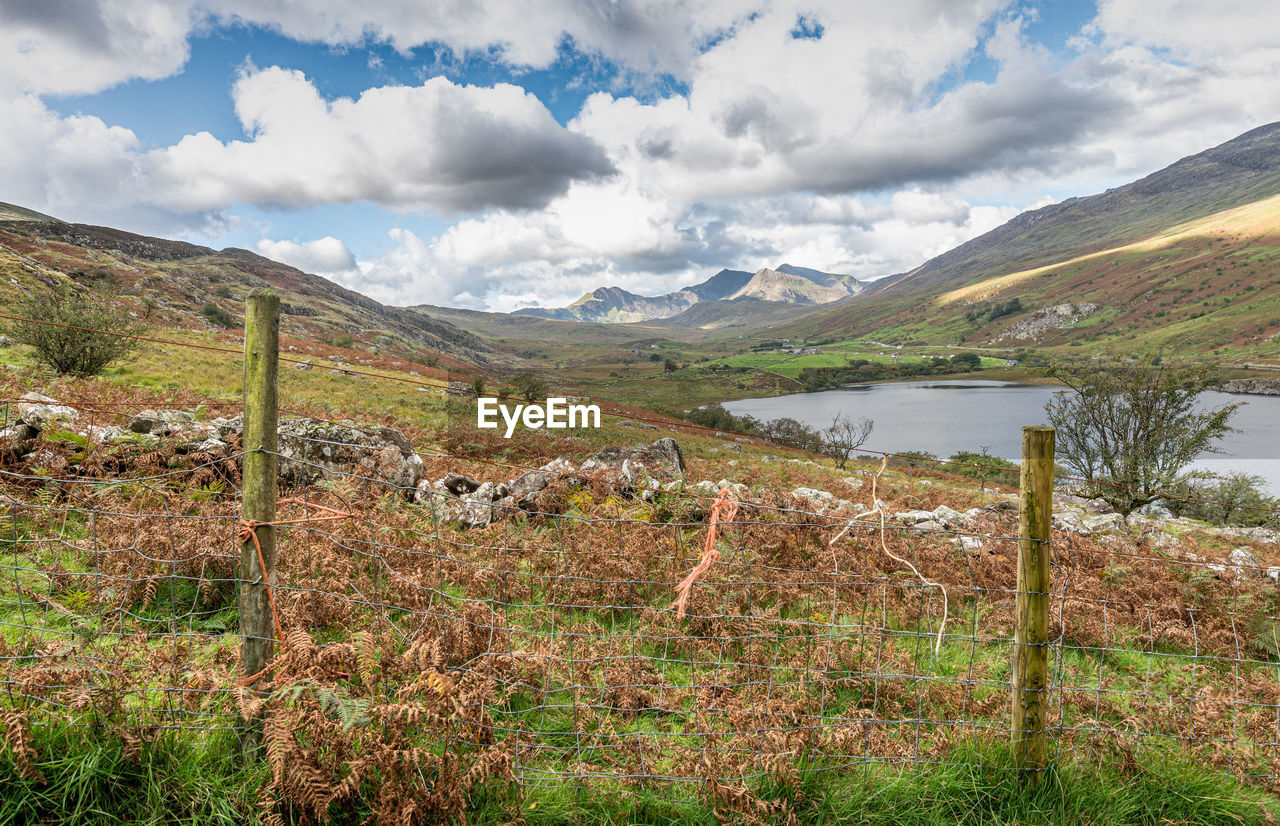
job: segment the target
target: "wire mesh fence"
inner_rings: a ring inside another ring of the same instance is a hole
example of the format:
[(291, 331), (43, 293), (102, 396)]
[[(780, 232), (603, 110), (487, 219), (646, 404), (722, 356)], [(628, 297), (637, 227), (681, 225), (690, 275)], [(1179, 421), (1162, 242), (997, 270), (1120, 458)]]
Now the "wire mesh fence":
[[(674, 491), (643, 499), (589, 480), (578, 486), (555, 480), (533, 508), (494, 504), (486, 527), (461, 528), (458, 500), (430, 488), (400, 487), (374, 472), (348, 472), (281, 454), (294, 470), (277, 522), (279, 556), (270, 584), (279, 630), (273, 667), (259, 674), (242, 673), (239, 616), (239, 449), (221, 458), (188, 453), (149, 472), (122, 474), (109, 466), (57, 477), (25, 468), (0, 472), (0, 681), (9, 747), (20, 759), (32, 726), (57, 725), (112, 730), (134, 745), (167, 731), (230, 732), (259, 719), (278, 788), (322, 809), (372, 770), (433, 778), (432, 793), (444, 796), (496, 776), (527, 786), (614, 788), (680, 796), (682, 789), (737, 789), (766, 778), (882, 765), (947, 763), (958, 745), (1008, 740), (1019, 535), (1012, 509), (990, 508), (965, 531), (916, 528), (867, 516), (805, 509), (779, 493), (746, 495), (734, 516), (716, 525), (715, 558), (692, 585), (682, 617), (676, 587), (705, 560), (709, 499)], [(1143, 752), (1182, 753), (1248, 780), (1274, 787), (1280, 758), (1280, 650), (1275, 583), (1250, 565), (1229, 566), (1121, 538), (1057, 534), (1051, 544), (1049, 734), (1059, 754), (1132, 760)]]
[[(134, 750), (165, 736), (259, 741), (271, 770), (263, 810), (284, 802), (315, 818), (357, 795), (387, 823), (462, 812), (467, 794), (484, 784), (706, 798), (768, 812), (752, 789), (816, 773), (973, 761), (987, 744), (1043, 733), (1060, 758), (1135, 761), (1145, 753), (1180, 754), (1261, 786), (1280, 787), (1280, 593), (1258, 557), (1277, 562), (1274, 544), (1247, 540), (1224, 561), (1221, 536), (1187, 548), (1136, 535), (1031, 534), (1019, 526), (1019, 504), (1000, 500), (952, 525), (888, 518), (920, 501), (876, 488), (886, 465), (867, 476), (861, 512), (781, 491), (730, 485), (716, 497), (569, 470), (534, 469), (501, 459), (415, 448), (401, 434), (339, 421), (292, 429), (284, 447), (247, 446), (244, 424), (222, 418), (210, 443), (167, 443), (168, 419), (153, 410), (147, 438), (95, 448), (137, 401), (118, 396), (79, 406), (77, 430), (60, 429), (54, 402), (33, 452), (13, 451), (9, 442), (33, 437), (5, 426), (0, 441), (0, 708), (7, 748), (21, 773), (39, 777), (32, 735), (42, 727), (111, 734)], [(534, 496), (464, 498), (401, 473), (407, 458), (479, 463), (497, 473), (544, 474)], [(272, 458), (268, 487), (282, 495), (275, 515), (246, 522), (243, 472)], [(1029, 691), (1013, 664), (1032, 650), (1049, 656), (1034, 732), (1015, 724)], [(1044, 587), (1019, 586), (1019, 553), (1047, 546), (1048, 574)], [(1048, 597), (1047, 626), (1028, 638), (1026, 601)], [(1016, 773), (1037, 769), (1004, 754), (987, 767)], [(275, 650), (265, 667), (247, 666), (265, 642)], [(266, 594), (270, 621), (250, 623)]]

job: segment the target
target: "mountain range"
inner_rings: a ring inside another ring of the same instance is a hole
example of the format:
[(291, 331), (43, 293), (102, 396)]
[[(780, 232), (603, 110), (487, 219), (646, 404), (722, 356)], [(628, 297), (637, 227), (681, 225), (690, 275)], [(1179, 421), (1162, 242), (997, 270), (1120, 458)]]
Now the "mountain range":
[[(754, 273), (737, 270), (723, 269), (703, 282), (655, 297), (642, 296), (615, 286), (598, 288), (564, 308), (526, 308), (518, 310), (514, 314), (564, 321), (622, 323), (666, 319), (678, 324), (684, 323), (680, 317), (697, 306), (713, 302), (749, 302), (734, 309), (745, 309), (753, 302), (809, 306), (827, 304), (858, 294), (865, 287), (852, 276), (828, 273), (784, 263), (774, 268), (762, 268)], [(709, 314), (702, 310), (695, 316), (704, 320)]]
[(209, 329), (209, 306), (238, 317), (243, 295), (256, 286), (270, 286), (282, 294), (284, 334), (321, 341), (352, 337), (364, 345), (413, 353), (427, 350), (458, 366), (516, 362), (548, 343), (624, 348), (643, 341), (716, 341), (717, 352), (750, 346), (752, 339), (821, 342), (866, 338), (892, 343), (957, 344), (997, 347), (1095, 345), (1119, 351), (1271, 352), (1280, 337), (1280, 123), (1262, 126), (1121, 187), (1029, 211), (905, 273), (863, 284), (851, 277), (788, 264), (748, 271), (725, 269), (699, 283), (659, 296), (642, 296), (617, 287), (600, 287), (563, 309), (526, 308), (511, 315), (435, 307), (389, 307), (322, 278), (241, 249), (216, 249), (61, 220), (16, 205), (0, 203), (0, 301), (7, 303), (41, 285), (64, 283), (107, 294), (167, 326)]
[[(770, 332), (781, 336), (830, 339), (879, 335), (895, 341), (991, 343), (1097, 343), (1118, 349), (1165, 349), (1195, 351), (1260, 345), (1280, 333), (1280, 123), (1275, 122), (1178, 161), (1131, 184), (1022, 213), (1001, 226), (903, 273), (876, 281), (850, 306), (825, 307)], [(1064, 307), (1088, 305), (1088, 313), (1064, 312)]]

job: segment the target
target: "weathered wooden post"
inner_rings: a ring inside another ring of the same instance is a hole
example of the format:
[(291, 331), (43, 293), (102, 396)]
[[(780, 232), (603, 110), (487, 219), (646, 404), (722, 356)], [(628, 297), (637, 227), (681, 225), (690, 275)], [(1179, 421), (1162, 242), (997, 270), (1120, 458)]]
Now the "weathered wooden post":
[(1049, 598), (1050, 582), (1050, 548), (1055, 432), (1051, 427), (1029, 426), (1023, 428), (1022, 457), (1020, 476), (1020, 510), (1015, 628), (1011, 677), (1012, 691), (1012, 744), (1017, 767), (1028, 770), (1031, 783), (1037, 783), (1047, 762)]
[[(277, 490), (277, 398), (279, 319), (279, 297), (269, 289), (257, 288), (250, 293), (247, 300), (245, 322), (243, 463), (242, 484), (242, 519), (252, 523), (272, 523), (276, 516)], [(242, 542), (239, 574), (240, 586), (239, 601), (242, 642), (242, 670), (246, 677), (259, 674), (271, 660), (275, 633), (267, 583), (273, 580), (276, 555), (276, 529), (269, 524), (258, 524), (252, 528), (258, 544), (251, 535)], [(241, 745), (243, 754), (250, 756), (257, 752), (261, 734), (256, 721), (241, 720)]]

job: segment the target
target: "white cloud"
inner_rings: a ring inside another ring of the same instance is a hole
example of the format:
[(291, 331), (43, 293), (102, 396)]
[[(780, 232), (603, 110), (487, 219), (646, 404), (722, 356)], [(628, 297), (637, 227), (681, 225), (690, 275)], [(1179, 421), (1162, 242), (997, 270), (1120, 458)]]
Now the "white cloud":
[(760, 8), (760, 3), (747, 0), (542, 0), (534, 10), (525, 0), (454, 0), (448, 3), (424, 3), (417, 0), (392, 0), (375, 4), (333, 0), (206, 0), (207, 7), (217, 16), (275, 27), (292, 38), (338, 45), (360, 44), (370, 40), (387, 42), (402, 52), (430, 42), (439, 42), (460, 53), (495, 55), (516, 66), (545, 67), (556, 61), (559, 48), (568, 37), (582, 52), (599, 54), (639, 72), (683, 73), (695, 58), (699, 44)]
[(582, 52), (607, 57), (627, 70), (643, 74), (685, 72), (698, 53), (698, 46), (755, 11), (758, 4), (741, 0), (617, 0), (549, 0), (532, 13), (524, 0), (458, 0), (448, 3), (424, 3), (413, 0), (354, 3), (337, 0), (0, 0), (0, 93), (93, 93), (132, 79), (159, 79), (178, 72), (189, 57), (189, 38), (211, 27), (246, 24), (267, 27), (296, 40), (346, 47), (385, 42), (403, 52), (427, 44), (440, 44), (459, 54), (481, 55), (521, 67), (545, 68), (556, 61), (567, 38)]
[(188, 38), (192, 29), (189, 1), (163, 2), (139, 0), (0, 0), (0, 94), (33, 93), (92, 93), (134, 78), (155, 79), (169, 76), (184, 66), (189, 54)]
[(577, 189), (556, 200), (545, 211), (521, 216), (500, 212), (454, 224), (439, 237), (428, 241), (404, 229), (391, 230), (385, 252), (359, 263), (358, 269), (331, 275), (343, 285), (390, 304), (436, 304), (508, 311), (526, 306), (563, 306), (600, 285), (616, 285), (641, 294), (659, 294), (702, 281), (723, 267), (753, 270), (786, 262), (872, 279), (903, 271), (1015, 216), (1018, 207), (975, 207), (951, 197), (914, 190), (872, 205), (855, 198), (820, 198), (817, 210), (811, 200), (791, 195), (753, 199), (718, 208), (701, 207), (671, 217), (671, 238), (654, 237), (650, 246), (638, 245), (636, 238), (603, 239), (601, 244), (566, 239), (565, 228), (599, 204), (586, 186), (589, 197), (580, 204)]
[(1196, 0), (1099, 0), (1097, 16), (1087, 29), (1091, 32), (1101, 34), (1113, 44), (1130, 43), (1171, 52), (1179, 59), (1200, 62), (1233, 60), (1242, 55), (1260, 51), (1275, 53), (1280, 50), (1275, 34), (1280, 28), (1280, 6), (1254, 0), (1215, 0), (1212, 4)]
[[(459, 0), (443, 5), (404, 0), (359, 4), (336, 0), (206, 0), (198, 6), (185, 2), (0, 0), (0, 179), (7, 199), (77, 219), (138, 227), (208, 225), (239, 204), (289, 208), (367, 201), (394, 211), (429, 210), (462, 216), (435, 239), (393, 229), (383, 251), (357, 262), (339, 239), (259, 241), (259, 250), (393, 303), (458, 303), (507, 310), (524, 303), (560, 304), (607, 282), (650, 295), (691, 283), (724, 266), (747, 268), (789, 262), (870, 277), (908, 269), (1054, 193), (1082, 194), (1126, 181), (1280, 116), (1279, 9), (1245, 0), (1208, 4), (1182, 0), (1106, 0), (1070, 49), (1054, 53), (1026, 40), (1018, 9), (1010, 0), (903, 0), (878, 5), (806, 0), (695, 3), (691, 0), (549, 0), (534, 16), (520, 0)], [(223, 141), (203, 132), (146, 152), (133, 132), (90, 117), (61, 117), (47, 110), (39, 94), (102, 89), (130, 78), (159, 78), (181, 69), (191, 32), (230, 21), (273, 27), (288, 37), (345, 47), (385, 41), (403, 52), (427, 42), (519, 66), (549, 67), (566, 43), (637, 73), (670, 72), (683, 82), (682, 93), (640, 99), (612, 88), (595, 92), (565, 129), (534, 96), (515, 85), (467, 86), (436, 77), (420, 85), (372, 87), (355, 98), (328, 98), (302, 73), (281, 67), (245, 70), (231, 91), (247, 140)], [(965, 66), (980, 53), (998, 68), (990, 82), (959, 81)], [(795, 39), (791, 32), (801, 14), (824, 29), (821, 39)]]
[(256, 244), (258, 252), (264, 256), (310, 273), (325, 274), (338, 273), (355, 270), (357, 266), (356, 258), (343, 242), (331, 235), (322, 238), (303, 242), (287, 240), (274, 241), (269, 239), (262, 239)]
[(222, 209), (238, 203), (293, 207), (338, 202), (366, 201), (403, 209), (472, 210), (496, 206), (518, 208), (537, 207), (567, 188), (571, 180), (603, 177), (614, 171), (601, 149), (590, 139), (562, 128), (536, 97), (515, 86), (503, 83), (489, 88), (455, 84), (439, 76), (417, 87), (390, 86), (368, 89), (357, 99), (326, 100), (301, 72), (273, 67), (245, 70), (232, 91), (237, 114), (251, 140), (222, 142), (205, 132), (186, 137), (174, 146), (149, 152), (146, 161), (155, 180), (149, 195), (160, 206), (185, 211)]
[(0, 97), (0, 199), (28, 206), (66, 220), (128, 228), (134, 231), (168, 234), (216, 233), (225, 227), (225, 218), (216, 214), (158, 209), (148, 198), (147, 183), (140, 159), (140, 141), (130, 129), (108, 125), (95, 116), (62, 116), (48, 109), (40, 99), (29, 94), (10, 98)]

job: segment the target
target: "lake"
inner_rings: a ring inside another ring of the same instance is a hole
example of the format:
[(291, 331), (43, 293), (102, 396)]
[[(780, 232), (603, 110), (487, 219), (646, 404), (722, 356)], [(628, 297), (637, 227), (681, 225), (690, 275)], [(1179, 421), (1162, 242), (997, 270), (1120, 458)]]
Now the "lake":
[[(927, 451), (945, 459), (958, 451), (987, 449), (993, 454), (1016, 462), (1020, 459), (1022, 426), (1047, 423), (1044, 406), (1061, 387), (982, 380), (937, 380), (920, 382), (856, 385), (830, 391), (726, 402), (723, 406), (736, 415), (748, 414), (764, 421), (787, 416), (817, 428), (827, 427), (839, 411), (855, 418), (868, 417), (874, 421), (874, 431), (864, 448), (892, 452)], [(1232, 394), (1209, 391), (1200, 397), (1208, 408), (1234, 402), (1247, 402), (1230, 420), (1237, 432), (1227, 435), (1219, 444), (1222, 453), (1201, 455), (1194, 466), (1217, 472), (1237, 470), (1263, 476), (1272, 495), (1280, 495), (1280, 397)]]

